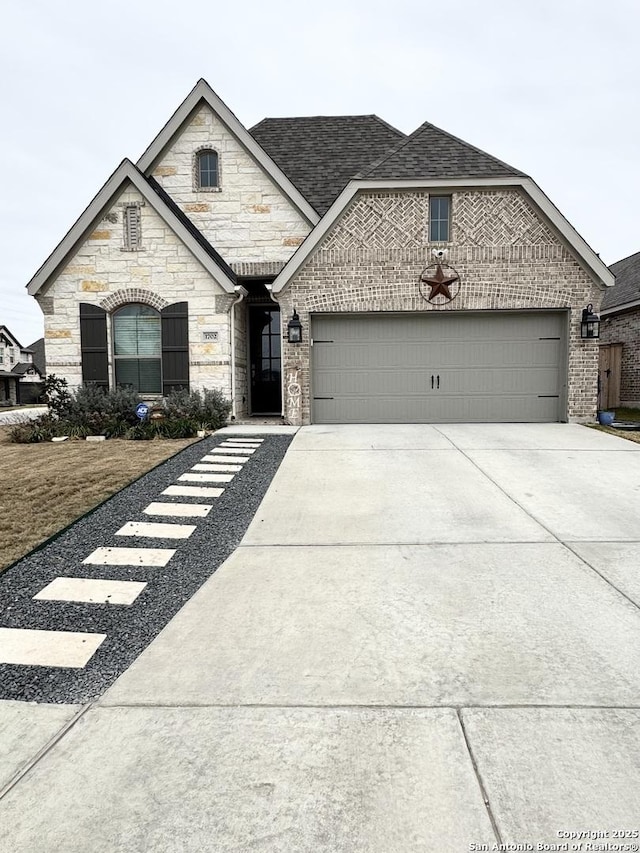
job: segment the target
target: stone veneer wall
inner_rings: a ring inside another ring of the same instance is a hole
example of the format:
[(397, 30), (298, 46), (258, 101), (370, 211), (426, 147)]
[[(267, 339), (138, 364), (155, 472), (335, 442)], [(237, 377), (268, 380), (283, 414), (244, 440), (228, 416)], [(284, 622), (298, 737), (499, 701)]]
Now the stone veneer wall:
[[(258, 165), (208, 106), (203, 105), (194, 114), (154, 168), (152, 174), (225, 259), (229, 264), (287, 261), (312, 228)], [(210, 147), (219, 154), (219, 189), (197, 189), (195, 182), (195, 159), (197, 151)], [(246, 270), (244, 274), (261, 274), (256, 271)]]
[[(189, 305), (190, 382), (192, 388), (220, 388), (228, 397), (231, 393), (230, 368), (229, 307), (234, 298), (215, 283), (207, 272), (149, 204), (141, 207), (141, 250), (123, 251), (122, 204), (144, 202), (138, 191), (132, 187), (125, 189), (45, 293), (37, 297), (44, 314), (48, 372), (66, 377), (73, 388), (82, 382), (80, 343), (79, 302), (86, 302), (101, 306), (109, 311), (129, 302), (143, 302), (159, 309), (177, 301), (187, 301)], [(205, 330), (218, 332), (217, 342), (207, 342), (202, 338)], [(112, 382), (111, 329), (108, 322), (109, 366)]]
[[(310, 423), (310, 315), (314, 313), (489, 310), (508, 309), (570, 309), (570, 325), (568, 387), (568, 419), (585, 420), (595, 417), (598, 349), (597, 343), (580, 340), (581, 309), (591, 301), (597, 310), (603, 292), (518, 189), (460, 191), (452, 194), (452, 240), (446, 244), (433, 244), (428, 241), (428, 193), (415, 191), (366, 193), (358, 196), (280, 297), (284, 327), (295, 306), (303, 323), (304, 339), (303, 345), (284, 344), (285, 410), (288, 420), (293, 424)], [(422, 298), (417, 287), (423, 269), (434, 260), (430, 252), (435, 246), (448, 248), (447, 262), (455, 268), (461, 279), (460, 294), (444, 307), (435, 307)]]
[(622, 406), (640, 407), (640, 308), (636, 307), (630, 311), (603, 318), (601, 326), (600, 342), (604, 344), (615, 343), (622, 343), (620, 398)]

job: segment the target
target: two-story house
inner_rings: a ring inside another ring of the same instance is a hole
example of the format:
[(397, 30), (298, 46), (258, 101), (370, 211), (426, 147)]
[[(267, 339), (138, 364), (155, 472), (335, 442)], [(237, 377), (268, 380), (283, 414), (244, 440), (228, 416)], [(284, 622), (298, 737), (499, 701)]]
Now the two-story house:
[(125, 159), (27, 286), (44, 313), (48, 371), (68, 377), (70, 384), (131, 385), (150, 398), (178, 387), (218, 387), (232, 399), (234, 418), (281, 413), (289, 423), (509, 421), (589, 420), (596, 412), (598, 341), (581, 338), (581, 316), (586, 305), (597, 307), (614, 276), (528, 175), (426, 122), (408, 137), (376, 116), (308, 117), (264, 120), (248, 131), (202, 79), (135, 163)]
[(0, 324), (0, 405), (22, 404), (31, 403), (37, 401), (41, 395), (43, 374), (42, 369), (34, 362), (34, 350), (30, 347), (23, 347), (6, 326)]

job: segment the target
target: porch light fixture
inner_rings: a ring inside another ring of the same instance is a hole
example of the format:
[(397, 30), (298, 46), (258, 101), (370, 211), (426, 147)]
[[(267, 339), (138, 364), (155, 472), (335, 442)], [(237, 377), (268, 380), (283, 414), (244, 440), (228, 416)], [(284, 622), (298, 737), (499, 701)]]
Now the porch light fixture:
[(600, 328), (600, 319), (598, 315), (593, 313), (593, 306), (590, 302), (582, 311), (581, 330), (581, 339), (595, 339), (599, 338)]
[(288, 337), (288, 343), (300, 344), (302, 340), (302, 325), (295, 308), (294, 308), (292, 316), (287, 325)]

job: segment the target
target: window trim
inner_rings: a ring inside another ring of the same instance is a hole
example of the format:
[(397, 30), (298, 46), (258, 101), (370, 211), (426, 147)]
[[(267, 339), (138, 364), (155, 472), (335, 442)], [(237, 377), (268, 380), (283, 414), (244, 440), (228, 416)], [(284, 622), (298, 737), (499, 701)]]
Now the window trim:
[[(209, 145), (205, 145), (195, 149), (193, 159), (193, 183), (194, 191), (204, 193), (221, 192), (221, 158), (218, 150)], [(215, 154), (217, 162), (217, 184), (214, 186), (201, 186), (200, 161), (201, 157), (207, 154)]]
[[(452, 196), (449, 194), (429, 194), (429, 201), (428, 236), (430, 243), (447, 243), (451, 242), (452, 219)], [(440, 218), (435, 219), (432, 215), (432, 201), (447, 199), (447, 219)], [(432, 228), (437, 224), (439, 226), (446, 221), (447, 233), (446, 238), (436, 237), (433, 236)]]

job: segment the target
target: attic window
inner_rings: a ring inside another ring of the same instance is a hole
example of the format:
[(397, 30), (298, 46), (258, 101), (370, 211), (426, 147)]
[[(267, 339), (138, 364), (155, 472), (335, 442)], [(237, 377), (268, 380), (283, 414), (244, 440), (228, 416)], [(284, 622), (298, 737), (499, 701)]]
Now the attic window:
[(430, 196), (429, 201), (429, 242), (448, 242), (450, 238), (450, 220), (451, 198), (448, 196)]
[(216, 151), (209, 149), (203, 149), (198, 152), (196, 156), (196, 176), (197, 189), (204, 190), (215, 190), (219, 189), (219, 170), (218, 155)]
[(141, 223), (140, 208), (138, 204), (125, 204), (123, 210), (123, 250), (128, 251), (135, 251), (141, 248)]

